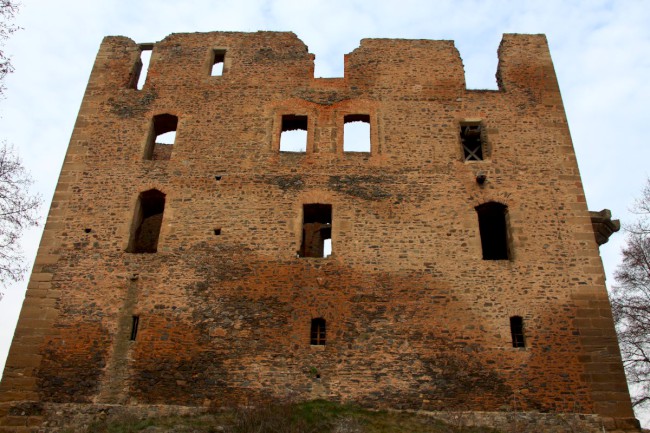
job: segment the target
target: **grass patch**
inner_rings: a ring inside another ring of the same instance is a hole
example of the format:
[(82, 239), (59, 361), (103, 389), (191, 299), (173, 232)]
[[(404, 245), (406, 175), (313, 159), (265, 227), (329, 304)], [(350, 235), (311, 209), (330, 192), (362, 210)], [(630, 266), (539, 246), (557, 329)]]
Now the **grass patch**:
[(481, 427), (468, 427), (459, 423), (452, 425), (433, 418), (404, 412), (371, 411), (354, 405), (317, 400), (298, 404), (270, 405), (261, 407), (237, 409), (214, 413), (190, 416), (178, 416), (142, 419), (131, 417), (123, 417), (94, 423), (84, 430), (75, 430), (75, 432), (102, 433), (218, 433), (381, 433), (501, 433), (497, 430)]

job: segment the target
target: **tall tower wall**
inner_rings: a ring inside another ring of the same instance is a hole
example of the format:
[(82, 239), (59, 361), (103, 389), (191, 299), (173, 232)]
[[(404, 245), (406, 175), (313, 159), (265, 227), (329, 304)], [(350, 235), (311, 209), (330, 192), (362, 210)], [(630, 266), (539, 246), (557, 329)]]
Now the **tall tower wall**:
[[(621, 428), (635, 426), (604, 282), (604, 274), (551, 58), (544, 35), (505, 35), (499, 48), (498, 90), (466, 90), (462, 61), (452, 41), (366, 39), (346, 57), (344, 78), (313, 79), (313, 56), (293, 33), (213, 33), (173, 34), (154, 44), (146, 81), (141, 91), (136, 88), (142, 46), (124, 37), (105, 37), (95, 62), (60, 177), (0, 388), (5, 415), (24, 403), (219, 406), (268, 400), (335, 399), (376, 407), (435, 410), (501, 411), (515, 403), (520, 411), (592, 413)], [(343, 133), (347, 120), (369, 123), (370, 148), (365, 152), (348, 152)], [(283, 130), (306, 129), (305, 152), (285, 152)], [(176, 129), (174, 145), (154, 145), (156, 134)], [(328, 257), (303, 257), (321, 249), (329, 237), (332, 251)], [(214, 62), (224, 65), (220, 75), (210, 76)]]

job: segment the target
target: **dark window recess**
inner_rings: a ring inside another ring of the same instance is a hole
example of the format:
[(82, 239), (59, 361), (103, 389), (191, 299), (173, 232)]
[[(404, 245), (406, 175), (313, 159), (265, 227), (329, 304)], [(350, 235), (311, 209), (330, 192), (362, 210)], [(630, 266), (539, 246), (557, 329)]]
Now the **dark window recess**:
[(135, 341), (137, 336), (139, 321), (139, 316), (132, 316), (132, 322), (130, 338), (131, 341)]
[(153, 117), (152, 125), (148, 139), (144, 157), (145, 160), (170, 160), (175, 140), (178, 123), (178, 117), (170, 114), (160, 114)]
[(221, 228), (218, 228), (214, 229), (214, 235), (218, 236), (221, 235)]
[(281, 121), (280, 152), (306, 152), (307, 144), (308, 116), (302, 115), (283, 115)]
[(509, 260), (508, 237), (506, 220), (507, 206), (494, 202), (489, 202), (475, 207), (478, 216), (483, 258), (485, 260)]
[(134, 89), (141, 90), (145, 83), (152, 53), (153, 44), (148, 43), (146, 44), (139, 44), (140, 51), (140, 55), (133, 68), (129, 80), (128, 87)]
[(92, 229), (90, 228), (86, 228), (85, 227), (84, 232), (88, 234), (89, 233), (91, 233)]
[(356, 114), (354, 115), (348, 115), (344, 116), (343, 152), (371, 152), (370, 131), (370, 116), (363, 114)]
[(521, 347), (525, 347), (524, 335), (523, 330), (523, 321), (522, 317), (518, 316), (510, 317), (510, 326), (511, 330), (512, 342), (513, 347), (517, 348)]
[(328, 204), (305, 204), (303, 207), (303, 220), (302, 241), (299, 253), (300, 257), (325, 257), (331, 253), (331, 243), (327, 242), (330, 252), (325, 249), (326, 241), (331, 239), (332, 227), (332, 206)]
[(326, 345), (326, 322), (324, 318), (315, 318), (311, 320), (310, 345)]
[(222, 175), (216, 175), (215, 178), (216, 181), (221, 181), (222, 179)]
[(460, 134), (461, 142), (463, 146), (464, 158), (465, 161), (480, 161), (484, 159), (482, 124), (461, 124), (460, 129)]
[(225, 50), (213, 50), (212, 63), (211, 72), (211, 76), (220, 76), (224, 73)]
[(157, 190), (153, 189), (140, 194), (133, 221), (130, 241), (127, 252), (134, 253), (156, 253), (157, 247), (163, 215), (165, 203), (165, 194)]

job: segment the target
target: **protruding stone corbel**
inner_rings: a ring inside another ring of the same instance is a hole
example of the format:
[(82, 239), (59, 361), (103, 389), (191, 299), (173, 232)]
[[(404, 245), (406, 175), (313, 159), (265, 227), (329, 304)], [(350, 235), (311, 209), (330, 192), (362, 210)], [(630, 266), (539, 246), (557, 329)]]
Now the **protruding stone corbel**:
[(596, 241), (599, 246), (608, 242), (609, 239), (612, 234), (620, 230), (620, 221), (611, 219), (612, 215), (610, 209), (604, 209), (600, 211), (589, 211)]

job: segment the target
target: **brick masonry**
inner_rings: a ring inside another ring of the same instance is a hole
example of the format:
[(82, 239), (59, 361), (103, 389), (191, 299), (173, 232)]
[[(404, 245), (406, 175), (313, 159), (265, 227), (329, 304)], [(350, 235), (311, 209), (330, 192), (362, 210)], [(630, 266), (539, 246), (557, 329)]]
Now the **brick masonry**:
[[(106, 37), (101, 45), (71, 139), (0, 388), (0, 426), (16, 422), (11, 410), (19, 404), (168, 405), (211, 407), (271, 400), (328, 399), (359, 402), (370, 407), (436, 411), (507, 411), (516, 395), (520, 411), (593, 414), (617, 428), (636, 428), (604, 283), (604, 276), (548, 45), (543, 35), (504, 35), (499, 51), (498, 90), (466, 90), (462, 61), (452, 41), (366, 39), (345, 58), (345, 77), (313, 79), (313, 56), (293, 33), (212, 33), (173, 34), (155, 44), (145, 86), (135, 90), (141, 46), (124, 37)], [(128, 253), (140, 193), (153, 189), (166, 195), (157, 253)], [(509, 260), (483, 260), (476, 206), (492, 201), (507, 205)], [(303, 204), (331, 204), (332, 256), (325, 258), (300, 257)], [(178, 118), (176, 141), (164, 160), (145, 160), (155, 114), (170, 114)], [(371, 152), (343, 152), (343, 120), (345, 115), (366, 115), (370, 118)], [(306, 153), (279, 152), (283, 115), (309, 116)], [(462, 121), (482, 124), (484, 161), (465, 162), (459, 135)], [(311, 318), (327, 319), (327, 344), (310, 345)], [(526, 348), (512, 347), (509, 317), (523, 317)], [(225, 54), (222, 76), (209, 76), (215, 51)], [(133, 315), (139, 316), (138, 338), (130, 340)], [(25, 416), (35, 424), (48, 417), (44, 411)], [(484, 185), (476, 182), (478, 171), (487, 175)]]

